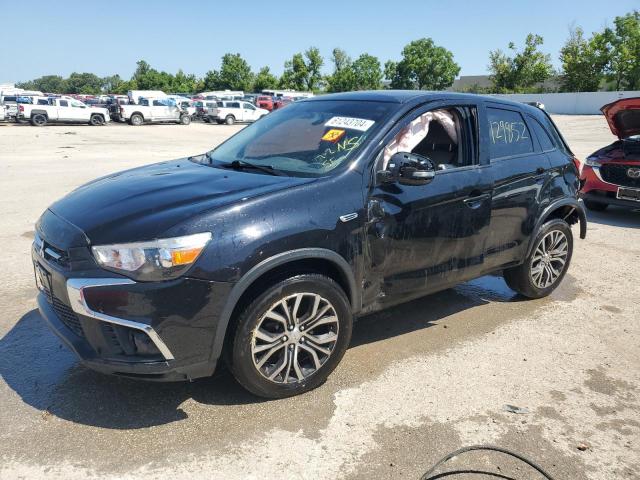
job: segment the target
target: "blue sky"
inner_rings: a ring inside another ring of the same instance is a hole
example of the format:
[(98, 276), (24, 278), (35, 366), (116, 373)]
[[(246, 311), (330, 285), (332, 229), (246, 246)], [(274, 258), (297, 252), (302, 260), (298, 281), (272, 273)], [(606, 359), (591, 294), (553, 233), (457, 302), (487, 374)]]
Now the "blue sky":
[(294, 53), (316, 45), (325, 57), (325, 71), (330, 72), (329, 55), (337, 45), (354, 57), (364, 52), (377, 56), (383, 64), (387, 59), (398, 59), (404, 45), (414, 39), (428, 36), (453, 52), (463, 75), (486, 74), (489, 49), (506, 48), (511, 40), (521, 45), (528, 31), (540, 34), (545, 38), (544, 50), (551, 54), (556, 66), (558, 53), (571, 24), (580, 25), (589, 33), (611, 24), (615, 16), (640, 8), (640, 0), (608, 0), (466, 1), (429, 0), (379, 1), (350, 0), (319, 2), (289, 1), (156, 1), (110, 0), (105, 2), (83, 1), (23, 1), (0, 0), (3, 21), (0, 30), (0, 82), (25, 80), (46, 74), (67, 75), (73, 71), (88, 71), (103, 75), (118, 73), (126, 79), (130, 76), (138, 59), (145, 59), (155, 68), (174, 72), (180, 69), (200, 75), (219, 66), (220, 58), (225, 52), (240, 53), (255, 69), (268, 64), (277, 75), (282, 72), (284, 61)]

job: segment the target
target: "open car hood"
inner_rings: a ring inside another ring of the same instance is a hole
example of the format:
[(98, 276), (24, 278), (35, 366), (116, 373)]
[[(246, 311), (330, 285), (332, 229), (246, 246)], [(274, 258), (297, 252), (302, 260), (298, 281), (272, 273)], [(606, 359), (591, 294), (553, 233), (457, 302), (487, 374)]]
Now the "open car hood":
[(605, 116), (613, 134), (622, 140), (631, 136), (640, 134), (640, 97), (630, 98), (621, 99), (603, 106), (601, 110)]

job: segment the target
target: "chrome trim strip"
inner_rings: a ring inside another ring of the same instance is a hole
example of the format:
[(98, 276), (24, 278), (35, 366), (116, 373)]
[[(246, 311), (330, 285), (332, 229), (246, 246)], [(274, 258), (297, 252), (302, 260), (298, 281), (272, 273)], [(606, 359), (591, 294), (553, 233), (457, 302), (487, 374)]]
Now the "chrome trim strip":
[(45, 248), (44, 251), (46, 254), (52, 257), (56, 260), (60, 260), (61, 256), (49, 248)]
[(147, 334), (166, 360), (173, 360), (174, 357), (169, 349), (156, 332), (150, 325), (134, 321), (119, 318), (108, 315), (92, 310), (87, 304), (84, 298), (83, 291), (86, 288), (105, 286), (126, 285), (131, 285), (137, 283), (131, 279), (109, 278), (73, 278), (67, 280), (67, 291), (71, 307), (77, 314), (87, 316), (105, 322), (123, 326), (142, 331)]
[(352, 213), (340, 216), (339, 219), (344, 223), (348, 222), (348, 221), (356, 219), (358, 217), (358, 213), (356, 212), (354, 212)]

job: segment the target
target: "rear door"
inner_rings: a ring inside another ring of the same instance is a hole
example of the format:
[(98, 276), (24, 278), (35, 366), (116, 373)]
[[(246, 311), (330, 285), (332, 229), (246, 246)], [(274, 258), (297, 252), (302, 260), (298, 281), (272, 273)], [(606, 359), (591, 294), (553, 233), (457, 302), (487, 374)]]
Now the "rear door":
[(73, 120), (73, 115), (72, 108), (70, 105), (70, 100), (65, 99), (61, 99), (56, 102), (55, 114), (57, 119), (64, 120), (69, 120), (69, 121)]
[(533, 140), (531, 129), (521, 111), (515, 106), (489, 103), (486, 106), (486, 119), (481, 124), (482, 136), (488, 147), (493, 183), (491, 213), (491, 225), (487, 246), (486, 264), (488, 268), (496, 268), (521, 261), (524, 257), (529, 238), (533, 231), (538, 212), (544, 197), (542, 193), (548, 183), (550, 174), (550, 164), (547, 156)]

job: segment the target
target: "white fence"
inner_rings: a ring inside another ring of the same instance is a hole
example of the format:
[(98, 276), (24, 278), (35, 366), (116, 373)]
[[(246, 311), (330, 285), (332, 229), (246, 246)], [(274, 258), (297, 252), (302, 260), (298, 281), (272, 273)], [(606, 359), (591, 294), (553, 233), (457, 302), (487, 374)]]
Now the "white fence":
[(600, 109), (603, 105), (610, 103), (621, 98), (640, 97), (640, 91), (622, 91), (618, 92), (590, 92), (568, 93), (521, 94), (516, 94), (494, 95), (500, 97), (520, 102), (540, 102), (544, 104), (546, 109), (549, 113), (560, 114), (585, 115), (601, 114)]

